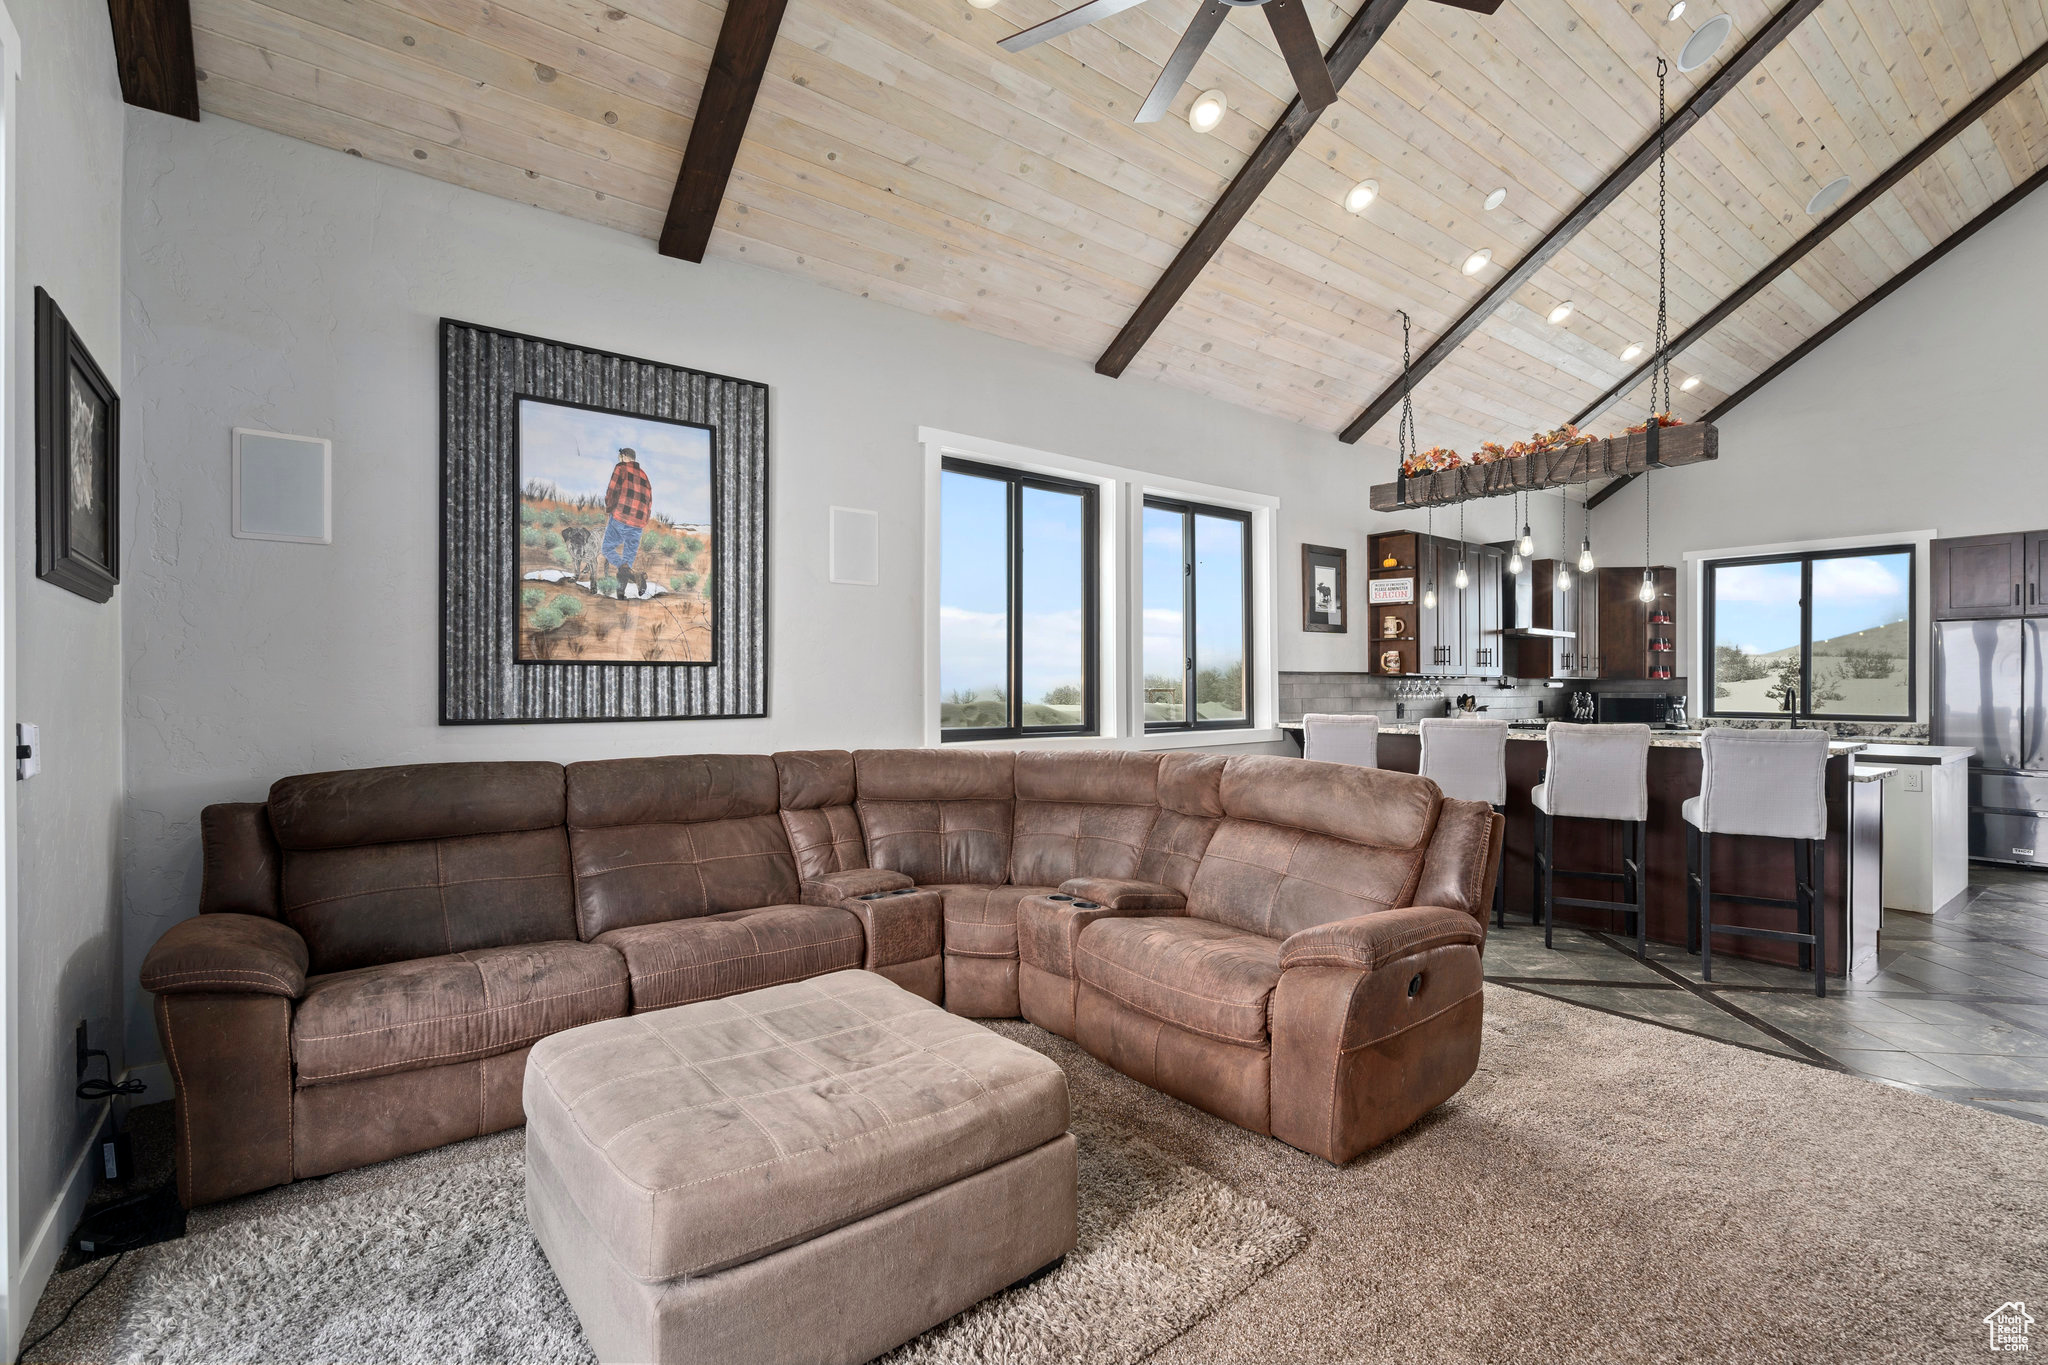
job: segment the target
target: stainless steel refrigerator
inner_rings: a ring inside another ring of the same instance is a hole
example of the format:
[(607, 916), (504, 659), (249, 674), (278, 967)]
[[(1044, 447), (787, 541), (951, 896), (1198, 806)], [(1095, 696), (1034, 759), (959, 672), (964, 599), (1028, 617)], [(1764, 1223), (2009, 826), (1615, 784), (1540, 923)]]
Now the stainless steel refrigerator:
[(1991, 861), (2048, 866), (2048, 633), (2045, 619), (2000, 618), (1936, 622), (1932, 742), (1938, 745), (1971, 746), (1969, 831), (1970, 857)]

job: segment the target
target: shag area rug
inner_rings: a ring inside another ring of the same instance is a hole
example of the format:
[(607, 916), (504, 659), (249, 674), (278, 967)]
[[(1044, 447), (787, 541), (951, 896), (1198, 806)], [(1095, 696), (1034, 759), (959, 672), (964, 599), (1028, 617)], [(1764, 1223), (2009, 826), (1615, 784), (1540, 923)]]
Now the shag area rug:
[[(1510, 989), (1490, 988), (1480, 1071), (1457, 1096), (1402, 1136), (1342, 1168), (1225, 1124), (1120, 1076), (1066, 1042), (1019, 1022), (994, 1027), (1056, 1059), (1068, 1074), (1082, 1150), (1090, 1254), (930, 1333), (900, 1355), (906, 1361), (1152, 1361), (1159, 1365), (1387, 1362), (1729, 1362), (1733, 1365), (1983, 1360), (1986, 1314), (2023, 1302), (2048, 1343), (2048, 1128)], [(30, 1360), (302, 1361), (575, 1359), (584, 1348), (518, 1218), (517, 1182), (464, 1169), (489, 1159), (516, 1173), (519, 1135), (510, 1134), (197, 1212), (187, 1241), (126, 1262)], [(44, 1330), (101, 1269), (89, 1264), (51, 1284), (28, 1335)]]
[[(529, 1362), (553, 1365), (596, 1360), (524, 1214), (523, 1131), (517, 1130), (236, 1202), (218, 1216), (196, 1213), (190, 1236), (128, 1256), (30, 1360), (301, 1365), (334, 1362)], [(1073, 1128), (1079, 1140), (1079, 1235), (1076, 1250), (1052, 1271), (983, 1302), (887, 1356), (890, 1365), (1051, 1365), (1071, 1361), (1137, 1362), (1299, 1250), (1307, 1238), (1299, 1223), (1128, 1134), (1101, 1131), (1077, 1115)], [(60, 1309), (107, 1269), (90, 1263), (66, 1274), (45, 1300)]]

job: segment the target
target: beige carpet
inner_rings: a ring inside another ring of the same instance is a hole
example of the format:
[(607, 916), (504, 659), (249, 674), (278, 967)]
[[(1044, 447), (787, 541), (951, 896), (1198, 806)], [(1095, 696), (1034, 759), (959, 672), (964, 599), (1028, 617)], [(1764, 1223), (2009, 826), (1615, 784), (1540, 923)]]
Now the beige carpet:
[[(1060, 1060), (1072, 1082), (1078, 1126), (1142, 1141), (1163, 1154), (1162, 1169), (1194, 1168), (1306, 1226), (1307, 1246), (1240, 1293), (1189, 1317), (1186, 1329), (1149, 1357), (1156, 1362), (1754, 1362), (1979, 1360), (1986, 1348), (1982, 1317), (2011, 1299), (2048, 1307), (2048, 1128), (1514, 991), (1493, 989), (1480, 1072), (1459, 1096), (1406, 1135), (1342, 1170), (1234, 1128), (1127, 1081), (1063, 1042), (1021, 1023), (996, 1027)], [(33, 1360), (106, 1360), (121, 1328), (125, 1266)], [(301, 1208), (371, 1186), (405, 1162), (257, 1197), (195, 1219), (195, 1230), (254, 1206)], [(1114, 1291), (1079, 1316), (1097, 1334), (1070, 1359), (1130, 1360)], [(89, 1265), (53, 1284), (30, 1331), (41, 1331), (99, 1269)], [(981, 1359), (1010, 1361), (1003, 1328), (972, 1339)], [(409, 1160), (428, 1168), (457, 1161), (454, 1150)], [(444, 1358), (505, 1359), (486, 1348), (452, 1351)]]

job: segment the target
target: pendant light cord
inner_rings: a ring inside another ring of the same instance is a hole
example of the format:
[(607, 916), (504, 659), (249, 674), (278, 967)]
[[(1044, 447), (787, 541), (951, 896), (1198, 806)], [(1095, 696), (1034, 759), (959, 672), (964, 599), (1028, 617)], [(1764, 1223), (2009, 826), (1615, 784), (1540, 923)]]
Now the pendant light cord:
[[(1656, 365), (1652, 372), (1650, 393), (1651, 405), (1650, 422), (1655, 423), (1660, 412), (1669, 412), (1672, 408), (1669, 354), (1667, 240), (1667, 114), (1666, 75), (1669, 62), (1660, 56), (1657, 63), (1659, 99), (1658, 148), (1658, 244), (1659, 290), (1655, 343), (1656, 349)], [(1660, 377), (1662, 386), (1662, 407), (1658, 402)]]

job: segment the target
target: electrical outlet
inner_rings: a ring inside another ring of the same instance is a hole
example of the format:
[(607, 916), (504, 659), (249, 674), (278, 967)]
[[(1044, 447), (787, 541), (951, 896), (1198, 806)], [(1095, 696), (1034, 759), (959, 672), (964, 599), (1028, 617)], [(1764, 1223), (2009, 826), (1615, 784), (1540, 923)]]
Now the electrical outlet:
[(1924, 790), (1925, 774), (1921, 767), (1917, 765), (1909, 765), (1905, 767), (1904, 778), (1904, 790), (1910, 792), (1920, 792)]

